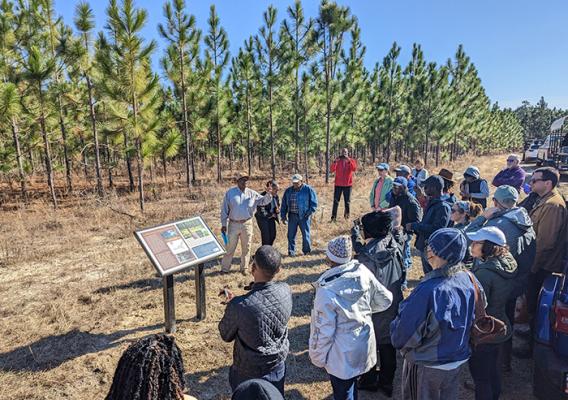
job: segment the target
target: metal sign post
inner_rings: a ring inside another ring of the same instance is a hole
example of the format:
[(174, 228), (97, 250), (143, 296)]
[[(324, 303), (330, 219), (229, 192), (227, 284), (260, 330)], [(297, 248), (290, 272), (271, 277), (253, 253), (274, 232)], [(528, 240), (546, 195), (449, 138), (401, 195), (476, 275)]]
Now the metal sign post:
[(197, 321), (200, 321), (206, 319), (206, 292), (204, 270), (204, 264), (200, 264), (196, 266), (195, 271), (196, 298)]
[(175, 307), (174, 290), (174, 279), (173, 275), (169, 275), (162, 278), (163, 288), (164, 305), (165, 327), (166, 333), (175, 333), (176, 329)]

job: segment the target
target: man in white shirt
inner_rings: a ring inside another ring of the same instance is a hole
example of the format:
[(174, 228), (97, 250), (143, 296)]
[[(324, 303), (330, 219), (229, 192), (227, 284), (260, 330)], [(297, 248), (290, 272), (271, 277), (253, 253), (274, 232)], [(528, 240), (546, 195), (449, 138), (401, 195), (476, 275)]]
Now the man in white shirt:
[(267, 188), (266, 196), (262, 196), (255, 191), (247, 187), (249, 176), (245, 173), (237, 173), (237, 186), (230, 189), (225, 194), (221, 208), (221, 231), (228, 236), (228, 242), (226, 245), (226, 253), (221, 262), (222, 272), (227, 273), (230, 271), (231, 263), (239, 238), (241, 242), (241, 257), (240, 270), (242, 274), (246, 275), (249, 262), (253, 231), (253, 225), (252, 218), (257, 207), (269, 204), (272, 200), (271, 188)]

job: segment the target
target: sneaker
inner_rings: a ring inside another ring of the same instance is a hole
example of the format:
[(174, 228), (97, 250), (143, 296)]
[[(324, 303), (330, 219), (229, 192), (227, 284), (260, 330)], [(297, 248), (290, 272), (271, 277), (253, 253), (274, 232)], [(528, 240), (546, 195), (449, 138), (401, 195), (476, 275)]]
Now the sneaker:
[(337, 222), (335, 217), (333, 217), (330, 219), (330, 223), (336, 223)]
[(296, 254), (292, 252), (288, 252), (288, 256), (291, 257), (295, 257), (296, 255)]

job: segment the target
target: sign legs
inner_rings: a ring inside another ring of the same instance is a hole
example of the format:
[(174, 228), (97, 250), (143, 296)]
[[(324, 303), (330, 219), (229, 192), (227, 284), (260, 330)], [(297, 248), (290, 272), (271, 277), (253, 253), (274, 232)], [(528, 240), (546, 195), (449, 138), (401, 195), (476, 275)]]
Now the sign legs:
[(175, 333), (176, 329), (175, 307), (174, 292), (174, 275), (168, 275), (162, 278), (163, 287), (164, 303), (165, 323), (165, 327), (166, 333)]
[(196, 299), (197, 320), (200, 321), (206, 319), (206, 289), (205, 285), (204, 264), (198, 264), (195, 268)]

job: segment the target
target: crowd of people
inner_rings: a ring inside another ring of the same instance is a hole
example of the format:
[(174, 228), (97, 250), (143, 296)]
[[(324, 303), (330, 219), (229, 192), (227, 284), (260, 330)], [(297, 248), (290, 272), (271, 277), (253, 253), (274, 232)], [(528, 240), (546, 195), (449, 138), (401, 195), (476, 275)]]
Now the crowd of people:
[[(392, 170), (386, 162), (376, 165), (378, 175), (369, 194), (370, 211), (354, 221), (351, 231), (330, 241), (325, 249), (327, 269), (312, 285), (315, 289), (308, 348), (311, 363), (327, 371), (335, 400), (357, 399), (359, 390), (378, 391), (392, 398), (398, 351), (402, 356), (401, 398), (405, 399), (458, 399), (460, 370), (468, 364), (476, 400), (498, 399), (501, 393), (501, 372), (511, 370), (511, 356), (532, 357), (532, 333), (525, 348), (513, 354), (515, 307), (524, 304), (533, 330), (539, 292), (545, 279), (555, 272), (563, 272), (568, 248), (568, 213), (564, 197), (558, 192), (559, 173), (551, 167), (536, 168), (529, 181), (530, 194), (521, 202), (526, 173), (519, 165), (519, 156), (509, 155), (505, 168), (493, 178), (494, 193), (491, 199), (489, 185), (474, 165), (464, 171), (457, 195), (452, 191), (457, 184), (451, 171), (444, 169), (431, 176), (419, 158), (412, 169), (404, 164)], [(236, 186), (226, 192), (221, 209), (222, 233), (227, 236), (226, 253), (222, 261), (222, 272), (229, 272), (237, 243), (241, 241), (240, 271), (254, 280), (241, 297), (225, 289), (226, 310), (218, 326), (221, 339), (234, 343), (233, 360), (228, 377), (234, 399), (281, 399), (284, 395), (287, 356), (289, 351), (288, 326), (293, 306), (290, 286), (277, 280), (283, 256), (273, 247), (278, 223), (287, 224), (288, 256), (295, 257), (297, 229), (302, 233), (302, 254), (311, 253), (310, 222), (318, 206), (317, 192), (296, 173), (280, 200), (278, 183), (270, 180), (261, 194), (247, 187), (248, 175), (239, 174)], [(160, 335), (132, 345), (121, 358), (108, 400), (132, 398), (184, 399), (183, 364), (180, 353), (172, 338)], [(353, 177), (358, 165), (345, 148), (331, 167), (336, 176), (331, 221), (336, 222), (341, 196), (344, 200), (344, 218), (349, 219)], [(420, 257), (424, 276), (405, 299), (403, 293), (408, 287), (407, 272), (412, 266), (412, 246)], [(254, 217), (258, 224), (263, 242), (249, 261)], [(125, 380), (131, 381), (143, 396), (134, 398)], [(140, 367), (152, 374), (144, 383)], [(159, 397), (148, 396), (149, 391), (159, 393)]]

